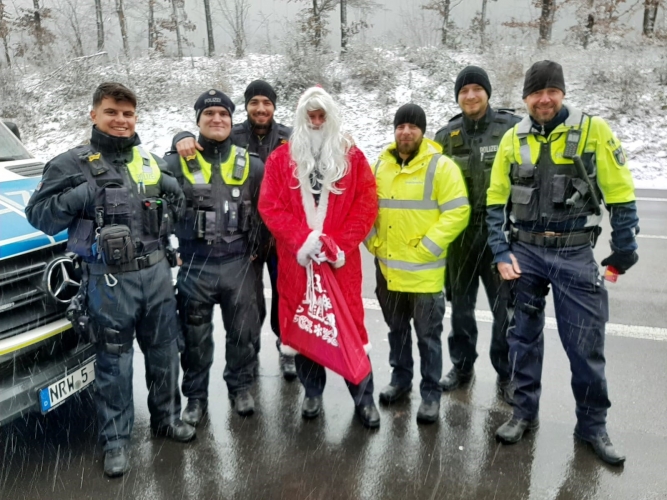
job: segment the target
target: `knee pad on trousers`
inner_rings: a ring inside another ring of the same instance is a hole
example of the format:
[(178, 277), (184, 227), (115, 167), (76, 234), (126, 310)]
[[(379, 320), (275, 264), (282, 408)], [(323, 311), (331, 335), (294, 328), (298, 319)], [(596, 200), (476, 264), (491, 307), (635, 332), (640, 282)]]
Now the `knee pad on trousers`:
[(199, 326), (208, 324), (212, 321), (213, 311), (213, 306), (205, 303), (191, 300), (184, 300), (179, 309), (179, 311), (183, 324), (187, 326)]

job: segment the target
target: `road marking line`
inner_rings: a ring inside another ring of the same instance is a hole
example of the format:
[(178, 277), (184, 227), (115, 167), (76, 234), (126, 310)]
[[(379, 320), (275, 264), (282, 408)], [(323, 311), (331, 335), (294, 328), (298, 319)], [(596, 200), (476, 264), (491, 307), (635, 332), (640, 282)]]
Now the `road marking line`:
[(660, 202), (667, 202), (667, 198), (660, 198), (642, 197), (638, 197), (637, 196), (636, 201), (641, 201)]
[[(606, 334), (612, 336), (653, 340), (662, 341), (667, 341), (667, 328), (662, 328), (632, 325), (627, 325), (611, 323), (607, 323), (606, 328)], [(478, 322), (492, 323), (493, 319), (491, 312), (482, 310), (475, 310), (475, 316)], [(363, 301), (365, 308), (371, 310), (381, 310), (377, 300), (364, 298)], [(557, 324), (555, 318), (547, 317), (545, 320), (545, 329), (557, 330)], [(445, 315), (446, 318), (450, 318), (451, 314), (449, 307)]]
[[(667, 328), (650, 327), (646, 326), (617, 324), (613, 323), (607, 323), (605, 331), (607, 335), (612, 336), (661, 341), (667, 341)], [(477, 321), (485, 323), (492, 323), (493, 319), (491, 312), (482, 310), (475, 310), (475, 316)], [(364, 308), (368, 310), (381, 311), (379, 303), (377, 299), (363, 298)], [(545, 329), (557, 330), (557, 326), (556, 319), (552, 317), (545, 317)], [(271, 299), (271, 289), (264, 289), (264, 295), (266, 299)], [(451, 318), (451, 308), (447, 308), (445, 318)]]
[(655, 235), (646, 235), (640, 234), (635, 236), (639, 238), (654, 239), (663, 239), (667, 240), (667, 236)]

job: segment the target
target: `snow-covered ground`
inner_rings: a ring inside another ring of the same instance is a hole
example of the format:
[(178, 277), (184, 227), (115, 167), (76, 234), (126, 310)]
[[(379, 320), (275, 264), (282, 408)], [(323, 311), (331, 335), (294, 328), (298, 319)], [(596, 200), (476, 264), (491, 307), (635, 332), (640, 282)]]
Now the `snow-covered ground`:
[[(393, 140), (393, 113), (401, 105), (412, 100), (425, 108), (428, 120), (427, 136), (431, 137), (459, 110), (453, 98), (455, 76), (466, 64), (478, 64), (488, 69), (494, 87), (491, 104), (498, 107), (514, 107), (520, 114), (524, 111), (521, 95), (523, 73), (533, 61), (548, 58), (562, 62), (565, 71), (568, 102), (607, 120), (624, 144), (637, 187), (667, 189), (667, 98), (664, 84), (667, 80), (667, 62), (659, 50), (570, 50), (566, 47), (551, 48), (546, 52), (500, 47), (482, 55), (464, 51), (450, 52), (434, 49), (367, 49), (364, 55), (345, 61), (333, 60), (324, 71), (339, 90), (335, 94), (343, 107), (345, 127), (372, 163), (383, 147)], [(283, 77), (283, 55), (250, 54), (240, 61), (227, 55), (215, 58), (164, 59), (136, 59), (127, 64), (96, 59), (67, 63), (51, 74), (28, 74), (18, 81), (23, 106), (18, 106), (24, 119), (19, 120), (27, 147), (39, 157), (46, 160), (80, 143), (88, 136), (90, 123), (88, 114), (92, 92), (99, 82), (111, 80), (123, 82), (135, 90), (139, 99), (137, 131), (146, 145), (158, 155), (168, 151), (173, 134), (184, 128), (196, 132), (192, 105), (200, 93), (211, 88), (218, 88), (228, 93), (237, 104), (235, 122), (244, 121), (243, 92), (249, 81), (259, 78), (274, 82)], [(351, 65), (366, 65), (366, 74), (390, 66), (393, 77), (384, 78), (379, 71), (377, 85), (363, 85), (358, 78), (352, 77)], [(286, 124), (291, 123), (295, 103), (278, 100), (276, 119)]]

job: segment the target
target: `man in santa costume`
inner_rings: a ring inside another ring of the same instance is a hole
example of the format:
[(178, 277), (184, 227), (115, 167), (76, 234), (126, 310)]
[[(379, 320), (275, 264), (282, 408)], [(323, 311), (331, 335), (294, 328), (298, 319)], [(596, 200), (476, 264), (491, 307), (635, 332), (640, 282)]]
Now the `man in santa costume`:
[[(321, 88), (314, 87), (307, 90), (299, 100), (294, 120), (294, 131), (288, 143), (280, 147), (268, 158), (260, 194), (259, 211), (270, 232), (275, 236), (279, 261), (278, 278), (280, 332), (287, 331), (304, 296), (307, 279), (306, 268), (312, 260), (318, 264), (325, 261), (321, 237), (327, 235), (339, 248), (337, 261), (331, 264), (366, 351), (370, 348), (364, 322), (361, 261), (359, 246), (372, 228), (378, 210), (375, 180), (365, 156), (341, 131), (341, 116), (338, 106), (330, 95)], [(297, 374), (306, 392), (302, 407), (303, 418), (315, 418), (320, 414), (326, 374), (323, 366), (283, 345), (281, 349), (290, 350), (295, 354)], [(373, 379), (372, 372), (357, 386), (346, 381), (355, 404), (355, 413), (366, 427), (375, 428), (380, 425), (380, 417), (373, 399)]]

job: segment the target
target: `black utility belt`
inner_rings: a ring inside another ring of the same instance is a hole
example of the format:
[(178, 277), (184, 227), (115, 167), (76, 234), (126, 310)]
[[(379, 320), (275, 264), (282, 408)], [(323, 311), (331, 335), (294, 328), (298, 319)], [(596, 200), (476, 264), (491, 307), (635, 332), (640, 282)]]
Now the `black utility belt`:
[(538, 246), (550, 248), (561, 248), (577, 246), (588, 244), (594, 245), (600, 232), (598, 228), (582, 231), (559, 233), (551, 232), (537, 233), (523, 230), (516, 228), (512, 228), (511, 233), (512, 241), (517, 241)]
[(162, 261), (165, 257), (165, 251), (161, 249), (140, 257), (136, 257), (132, 260), (130, 262), (117, 265), (109, 265), (102, 263), (83, 263), (87, 270), (92, 275), (96, 275), (113, 274), (136, 271), (150, 267)]

